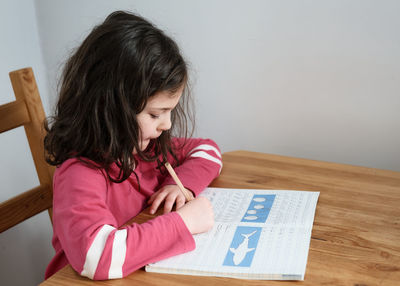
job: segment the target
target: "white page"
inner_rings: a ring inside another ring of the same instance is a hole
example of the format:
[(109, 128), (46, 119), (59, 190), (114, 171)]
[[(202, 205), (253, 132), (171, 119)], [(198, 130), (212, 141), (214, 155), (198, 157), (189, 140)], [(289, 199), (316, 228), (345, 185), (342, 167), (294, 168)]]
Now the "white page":
[(215, 217), (215, 224), (212, 230), (206, 233), (195, 235), (196, 249), (190, 252), (172, 257), (147, 266), (146, 271), (169, 273), (213, 276), (234, 277), (253, 279), (303, 280), (305, 272), (312, 227), (319, 192), (272, 190), (249, 190), (208, 188), (201, 195), (209, 198), (213, 206)]

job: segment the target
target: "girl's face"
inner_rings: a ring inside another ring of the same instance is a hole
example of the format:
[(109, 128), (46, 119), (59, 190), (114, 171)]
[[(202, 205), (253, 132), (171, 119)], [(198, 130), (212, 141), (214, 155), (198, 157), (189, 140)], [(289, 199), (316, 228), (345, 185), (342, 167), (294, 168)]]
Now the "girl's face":
[(154, 96), (150, 97), (143, 111), (138, 114), (137, 118), (140, 129), (140, 148), (142, 151), (146, 149), (151, 140), (159, 137), (163, 131), (171, 129), (171, 111), (175, 108), (178, 103), (183, 91), (183, 86), (171, 95), (171, 92), (165, 91), (157, 92)]

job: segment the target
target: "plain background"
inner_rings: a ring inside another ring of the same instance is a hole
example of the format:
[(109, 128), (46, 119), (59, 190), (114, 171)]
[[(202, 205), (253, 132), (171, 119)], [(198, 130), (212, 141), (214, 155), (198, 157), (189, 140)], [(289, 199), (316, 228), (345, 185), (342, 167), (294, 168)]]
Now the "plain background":
[[(8, 76), (9, 71), (29, 66), (33, 67), (46, 112), (49, 116), (56, 101), (57, 81), (64, 61), (95, 25), (100, 23), (113, 10), (128, 10), (139, 13), (157, 25), (176, 40), (189, 63), (197, 114), (197, 136), (213, 138), (224, 152), (241, 149), (400, 171), (400, 30), (400, 1), (345, 0), (325, 1), (208, 1), (84, 0), (63, 1), (59, 0), (2, 0), (0, 6), (0, 104), (13, 100), (13, 95)], [(42, 214), (0, 235), (0, 277), (3, 285), (36, 285), (42, 281), (45, 268), (53, 254), (51, 243), (52, 230), (47, 213)], [(34, 187), (37, 181), (23, 130), (19, 129), (11, 134), (0, 134), (0, 174), (1, 188), (0, 199), (4, 200), (25, 188)]]

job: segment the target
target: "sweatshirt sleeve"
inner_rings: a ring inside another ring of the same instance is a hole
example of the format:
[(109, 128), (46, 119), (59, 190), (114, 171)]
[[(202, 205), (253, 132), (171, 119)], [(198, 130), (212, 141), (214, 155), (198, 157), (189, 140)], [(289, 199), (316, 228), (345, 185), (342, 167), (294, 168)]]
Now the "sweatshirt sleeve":
[[(202, 139), (198, 138), (188, 139), (174, 138), (174, 144), (177, 154), (180, 166), (174, 167), (174, 169), (185, 188), (190, 190), (197, 196), (220, 174), (222, 167), (222, 158), (220, 150), (217, 144), (212, 139)], [(161, 186), (168, 185), (174, 185), (175, 183), (171, 177), (167, 176)]]
[(174, 212), (157, 217), (143, 224), (132, 224), (125, 227), (119, 228), (116, 220), (106, 204), (108, 187), (106, 180), (100, 171), (89, 168), (79, 163), (72, 164), (67, 161), (59, 169), (54, 176), (53, 221), (54, 231), (71, 266), (80, 274), (95, 280), (102, 280), (116, 278), (122, 278), (145, 265), (168, 257), (189, 251), (194, 249), (195, 244), (192, 236), (178, 213)]

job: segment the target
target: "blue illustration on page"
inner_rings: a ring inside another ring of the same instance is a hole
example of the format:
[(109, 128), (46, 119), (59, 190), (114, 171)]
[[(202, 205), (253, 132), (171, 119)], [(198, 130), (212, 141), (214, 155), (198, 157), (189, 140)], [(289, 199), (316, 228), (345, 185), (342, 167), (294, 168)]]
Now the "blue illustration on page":
[(229, 249), (222, 265), (229, 266), (250, 267), (255, 253), (261, 232), (262, 228), (256, 227), (238, 226), (236, 230), (232, 241)]
[(274, 201), (276, 195), (254, 195), (250, 203), (248, 208), (241, 221), (242, 222), (265, 223), (267, 219)]

